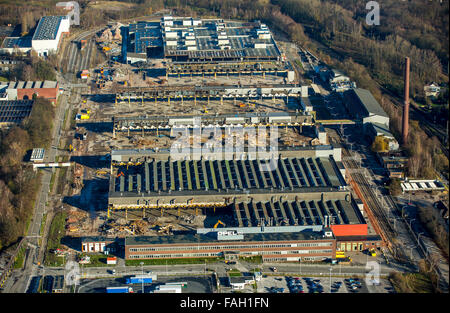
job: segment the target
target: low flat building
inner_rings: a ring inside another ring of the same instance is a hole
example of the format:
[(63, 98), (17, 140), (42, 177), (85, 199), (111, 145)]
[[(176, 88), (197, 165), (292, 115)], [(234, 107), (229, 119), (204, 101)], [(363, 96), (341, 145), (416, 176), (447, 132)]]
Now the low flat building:
[(341, 251), (349, 252), (354, 251), (362, 251), (373, 248), (380, 248), (384, 246), (384, 244), (380, 236), (376, 235), (368, 235), (364, 236), (336, 236), (336, 250)]
[(392, 178), (404, 178), (405, 168), (408, 162), (408, 157), (404, 156), (401, 152), (389, 152), (387, 153), (377, 153), (378, 158), (383, 165), (386, 170), (389, 177)]
[(375, 123), (369, 123), (366, 128), (366, 134), (373, 138), (377, 137), (378, 136), (382, 136), (388, 143), (389, 152), (390, 151), (394, 151), (399, 149), (400, 147), (398, 142), (392, 134), (389, 129), (385, 124), (382, 124), (374, 122)]
[(304, 261), (317, 261), (332, 258), (335, 253), (335, 237), (324, 237), (322, 232), (300, 232), (298, 233), (275, 233), (245, 234), (243, 239), (228, 239), (219, 240), (209, 236), (190, 233), (184, 234), (176, 234), (168, 236), (159, 236), (129, 237), (125, 238), (125, 260), (179, 258), (212, 258), (223, 257), (226, 251), (239, 251), (239, 256), (250, 256), (261, 255), (264, 261), (298, 261), (300, 257)]
[(59, 85), (57, 81), (13, 81), (4, 83), (5, 82), (0, 83), (0, 92), (6, 92), (8, 96), (8, 100), (32, 100), (34, 95), (44, 98), (48, 100), (54, 105), (56, 104), (57, 98), (59, 94)]
[(255, 278), (252, 276), (230, 276), (229, 278), (228, 276), (230, 286), (231, 286), (233, 290), (237, 290), (244, 289), (246, 285), (255, 283)]
[(114, 238), (98, 237), (85, 237), (81, 238), (81, 252), (90, 253), (94, 253), (103, 252), (107, 251), (112, 253), (117, 252), (117, 242)]
[(8, 53), (8, 54), (17, 53), (26, 54), (30, 52), (32, 48), (31, 43), (31, 36), (28, 36), (24, 37), (6, 37), (3, 41), (0, 47), (0, 52), (5, 54)]
[(34, 148), (32, 151), (32, 153), (30, 159), (31, 162), (42, 162), (44, 161), (45, 149), (43, 148)]
[(401, 184), (402, 191), (403, 193), (408, 192), (429, 191), (441, 191), (445, 190), (445, 188), (443, 184), (438, 180), (415, 180), (405, 179)]

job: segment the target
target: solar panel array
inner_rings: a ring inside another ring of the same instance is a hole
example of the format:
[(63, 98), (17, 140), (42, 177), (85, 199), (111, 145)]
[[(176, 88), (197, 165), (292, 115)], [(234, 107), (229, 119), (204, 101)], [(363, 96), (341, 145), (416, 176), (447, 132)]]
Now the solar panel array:
[(12, 48), (16, 47), (23, 48), (30, 48), (31, 46), (31, 42), (30, 37), (8, 37), (4, 39), (2, 46), (2, 48)]
[(60, 25), (63, 18), (67, 18), (64, 16), (44, 16), (40, 20), (34, 35), (33, 36), (33, 40), (52, 40), (56, 39), (56, 36)]
[(9, 100), (5, 101), (0, 101), (0, 123), (20, 123), (22, 120), (30, 115), (34, 101), (32, 100)]

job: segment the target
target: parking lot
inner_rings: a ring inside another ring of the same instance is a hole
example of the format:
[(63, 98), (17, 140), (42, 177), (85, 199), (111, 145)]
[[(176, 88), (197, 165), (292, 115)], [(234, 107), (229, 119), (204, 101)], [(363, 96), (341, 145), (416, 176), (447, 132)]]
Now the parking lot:
[[(144, 284), (145, 293), (152, 292), (159, 285), (167, 283), (182, 282), (187, 282), (187, 287), (182, 289), (182, 293), (214, 293), (213, 281), (211, 276), (205, 277), (171, 277), (169, 276), (165, 277), (159, 276), (157, 280), (149, 284)], [(80, 285), (77, 289), (78, 293), (105, 293), (107, 287), (129, 286), (133, 288), (134, 293), (141, 293), (142, 289), (142, 284), (135, 284), (125, 285), (125, 278), (108, 278), (106, 279), (86, 279), (82, 280)]]
[[(330, 279), (325, 277), (283, 277), (267, 276), (257, 283), (257, 293), (330, 293)], [(365, 280), (361, 278), (343, 278), (331, 277), (331, 293), (392, 293), (394, 291), (389, 281), (385, 279), (381, 279), (378, 285), (367, 285)]]
[(257, 282), (257, 292), (260, 293), (289, 293), (289, 289), (287, 283), (286, 277), (280, 277), (269, 276), (261, 278), (261, 281)]

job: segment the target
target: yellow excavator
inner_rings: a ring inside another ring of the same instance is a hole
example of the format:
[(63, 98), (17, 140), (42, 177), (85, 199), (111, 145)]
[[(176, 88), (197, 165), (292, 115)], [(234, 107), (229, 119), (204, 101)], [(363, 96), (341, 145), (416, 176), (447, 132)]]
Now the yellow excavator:
[(220, 223), (224, 228), (226, 226), (222, 221), (218, 220), (218, 221), (214, 226), (214, 228), (217, 228)]

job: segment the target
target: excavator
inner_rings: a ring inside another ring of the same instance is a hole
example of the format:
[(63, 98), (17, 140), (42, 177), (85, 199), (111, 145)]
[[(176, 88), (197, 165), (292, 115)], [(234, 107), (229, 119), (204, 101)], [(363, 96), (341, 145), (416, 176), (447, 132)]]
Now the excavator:
[(213, 228), (217, 228), (219, 224), (220, 224), (225, 227), (226, 226), (222, 221), (218, 220), (218, 221), (214, 226)]

